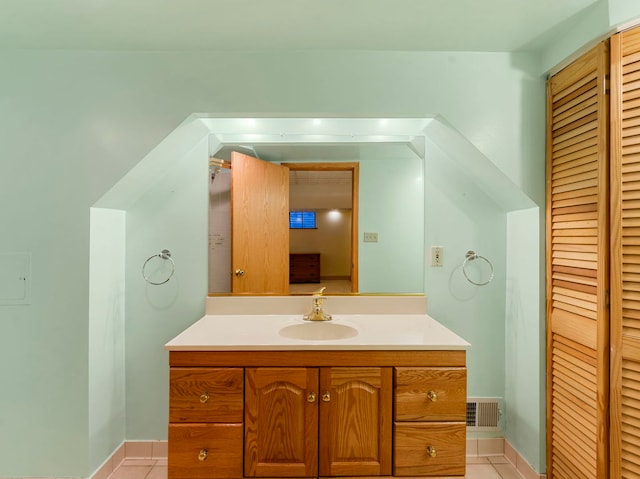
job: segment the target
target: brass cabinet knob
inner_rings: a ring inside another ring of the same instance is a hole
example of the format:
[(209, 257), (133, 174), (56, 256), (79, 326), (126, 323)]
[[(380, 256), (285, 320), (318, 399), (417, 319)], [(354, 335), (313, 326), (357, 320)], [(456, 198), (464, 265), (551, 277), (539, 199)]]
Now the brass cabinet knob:
[(208, 399), (209, 401), (210, 395), (207, 393), (209, 392), (204, 392), (204, 393), (200, 395), (199, 399), (202, 404), (207, 403)]
[(208, 450), (204, 448), (202, 448), (198, 456), (198, 460), (200, 461), (204, 461), (207, 459), (208, 455)]
[(235, 270), (235, 274), (237, 277), (241, 277), (242, 276), (245, 274), (245, 271), (239, 268)]
[(310, 392), (307, 397), (307, 401), (311, 403), (315, 402), (316, 398), (316, 396), (315, 392)]
[(427, 398), (433, 402), (436, 402), (438, 398), (438, 396), (436, 392), (432, 390), (429, 390), (427, 394)]
[(325, 402), (329, 402), (331, 400), (331, 396), (329, 391), (325, 391), (322, 396), (322, 400)]
[(426, 451), (428, 456), (434, 458), (437, 456), (437, 452), (436, 448), (432, 446), (428, 446)]

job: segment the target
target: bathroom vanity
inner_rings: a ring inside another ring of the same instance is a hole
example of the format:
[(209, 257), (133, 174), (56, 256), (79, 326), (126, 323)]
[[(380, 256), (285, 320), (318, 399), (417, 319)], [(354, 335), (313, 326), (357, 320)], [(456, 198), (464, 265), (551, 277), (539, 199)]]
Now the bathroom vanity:
[(383, 314), (334, 314), (334, 319), (320, 324), (304, 322), (301, 314), (208, 314), (167, 344), (170, 364), (169, 457), (168, 479), (271, 477), (396, 476), (463, 477), (465, 472), (466, 406), (466, 350), (470, 345), (424, 313), (396, 314), (374, 307)]

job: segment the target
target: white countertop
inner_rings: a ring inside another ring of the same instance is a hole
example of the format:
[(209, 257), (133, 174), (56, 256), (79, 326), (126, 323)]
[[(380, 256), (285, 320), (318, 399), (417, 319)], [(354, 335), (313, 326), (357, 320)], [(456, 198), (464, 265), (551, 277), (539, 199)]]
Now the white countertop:
[[(470, 344), (426, 314), (333, 314), (333, 320), (325, 322), (313, 322), (303, 321), (301, 315), (275, 314), (218, 314), (208, 314), (188, 328), (165, 345), (166, 349), (172, 351), (191, 351), (312, 350), (462, 350), (470, 348)], [(305, 334), (323, 334), (327, 327), (332, 331), (344, 326), (352, 328), (352, 337), (341, 339), (291, 339), (280, 334), (281, 329), (297, 324), (294, 329)]]

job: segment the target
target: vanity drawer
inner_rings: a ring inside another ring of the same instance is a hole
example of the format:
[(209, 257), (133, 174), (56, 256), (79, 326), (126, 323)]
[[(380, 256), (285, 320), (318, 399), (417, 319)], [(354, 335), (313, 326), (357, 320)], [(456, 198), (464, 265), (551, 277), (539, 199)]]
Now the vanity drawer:
[(194, 423), (215, 422), (243, 422), (243, 392), (244, 374), (242, 368), (171, 368), (170, 371), (169, 422), (190, 422)]
[(243, 424), (170, 424), (169, 428), (168, 455), (168, 477), (175, 479), (242, 478)]
[(466, 423), (416, 423), (396, 423), (394, 430), (394, 462), (393, 475), (400, 476), (465, 476)]
[(466, 417), (466, 368), (414, 368), (396, 367), (395, 372), (396, 393), (395, 398), (395, 420), (400, 421), (464, 421)]

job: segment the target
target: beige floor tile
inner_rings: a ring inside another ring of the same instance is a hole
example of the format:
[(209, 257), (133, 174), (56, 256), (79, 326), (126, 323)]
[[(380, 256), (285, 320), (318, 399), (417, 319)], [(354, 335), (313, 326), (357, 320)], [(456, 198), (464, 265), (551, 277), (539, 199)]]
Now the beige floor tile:
[(494, 464), (495, 469), (497, 470), (500, 475), (502, 479), (523, 479), (523, 476), (518, 473), (514, 467), (510, 464)]
[(502, 479), (500, 475), (492, 465), (488, 464), (472, 464), (467, 466), (465, 478), (468, 479)]
[(107, 479), (112, 473), (114, 469), (113, 463), (111, 458), (105, 462), (106, 463), (101, 467), (93, 474), (92, 479)]
[(167, 479), (168, 475), (167, 468), (167, 466), (154, 466), (146, 477), (145, 479)]
[(110, 478), (111, 479), (144, 479), (151, 470), (153, 466), (127, 466), (123, 465), (116, 469)]

